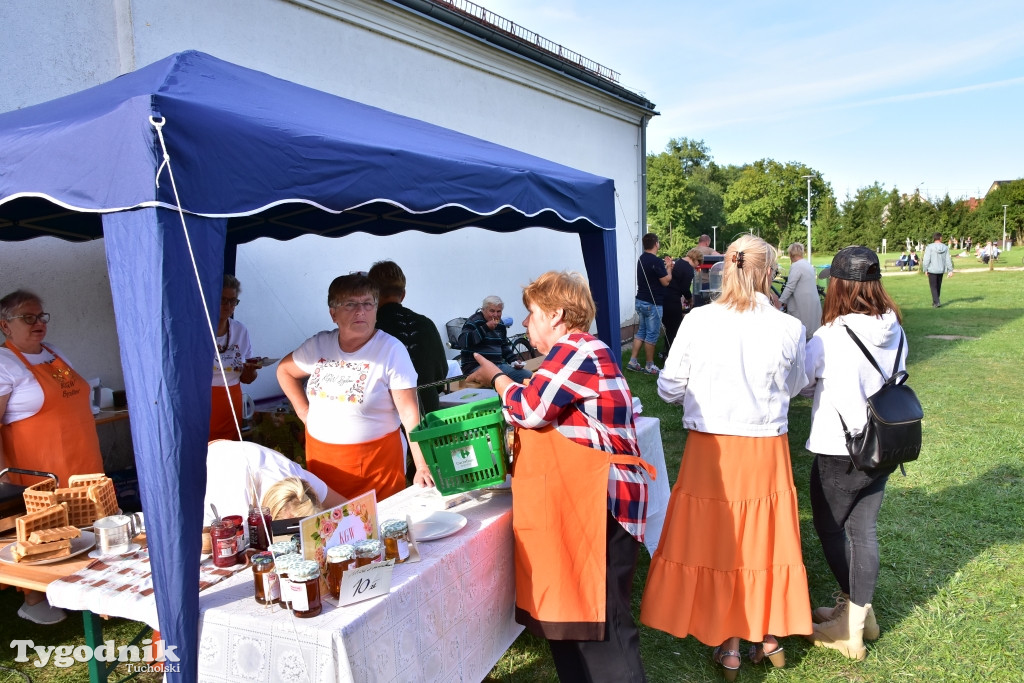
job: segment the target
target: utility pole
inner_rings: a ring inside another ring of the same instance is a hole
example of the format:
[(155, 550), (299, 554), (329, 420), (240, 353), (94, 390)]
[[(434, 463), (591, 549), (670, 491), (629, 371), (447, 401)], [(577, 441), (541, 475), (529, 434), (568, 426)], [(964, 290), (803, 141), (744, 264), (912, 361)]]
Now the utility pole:
[(813, 262), (811, 258), (811, 241), (812, 237), (811, 228), (811, 179), (815, 177), (812, 175), (805, 175), (800, 177), (807, 179), (807, 233), (806, 258), (813, 268)]

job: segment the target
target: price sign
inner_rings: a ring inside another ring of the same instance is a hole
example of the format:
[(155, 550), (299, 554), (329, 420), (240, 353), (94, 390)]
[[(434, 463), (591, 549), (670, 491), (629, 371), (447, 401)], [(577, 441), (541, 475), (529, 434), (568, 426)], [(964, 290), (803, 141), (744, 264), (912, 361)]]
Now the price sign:
[(381, 563), (377, 563), (354, 569), (350, 569), (343, 574), (340, 589), (339, 606), (344, 606), (389, 593), (394, 564), (394, 559)]

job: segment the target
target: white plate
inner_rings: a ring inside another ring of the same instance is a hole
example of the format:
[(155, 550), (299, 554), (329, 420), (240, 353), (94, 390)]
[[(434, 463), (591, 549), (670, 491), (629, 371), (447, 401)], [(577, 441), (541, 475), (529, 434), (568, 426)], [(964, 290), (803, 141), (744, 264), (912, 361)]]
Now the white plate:
[(428, 541), (440, 539), (451, 535), (462, 529), (467, 523), (467, 519), (460, 514), (446, 511), (433, 511), (424, 516), (413, 519), (411, 531), (416, 541)]
[(49, 564), (63, 561), (81, 554), (93, 548), (95, 544), (95, 538), (93, 533), (89, 531), (81, 531), (81, 537), (71, 539), (71, 543), (70, 554), (59, 557), (45, 559), (36, 561), (26, 560), (19, 562), (15, 561), (13, 554), (14, 543), (9, 544), (0, 550), (0, 562), (23, 566)]
[(126, 550), (120, 553), (107, 554), (103, 554), (100, 548), (98, 548), (89, 553), (89, 557), (95, 559), (113, 559), (135, 553), (141, 549), (141, 546), (137, 543), (131, 543)]

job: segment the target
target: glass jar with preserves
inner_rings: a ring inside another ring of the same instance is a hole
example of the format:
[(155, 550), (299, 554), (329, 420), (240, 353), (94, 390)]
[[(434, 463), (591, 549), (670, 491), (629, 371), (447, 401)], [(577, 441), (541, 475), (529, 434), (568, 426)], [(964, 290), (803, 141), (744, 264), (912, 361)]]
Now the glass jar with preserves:
[(245, 563), (245, 556), (244, 552), (247, 547), (245, 540), (245, 534), (244, 521), (241, 515), (230, 515), (223, 518), (224, 521), (233, 525), (235, 529), (236, 539), (236, 558), (235, 563)]
[(211, 523), (211, 539), (214, 565), (218, 567), (230, 567), (236, 564), (238, 551), (236, 537), (236, 530), (233, 524), (223, 519)]
[(354, 565), (355, 551), (352, 545), (343, 544), (329, 548), (326, 553), (327, 573), (327, 581), (330, 594), (336, 600), (340, 598), (340, 586), (344, 572)]
[(410, 541), (408, 524), (406, 520), (392, 519), (381, 523), (380, 528), (385, 550), (385, 560), (394, 560), (396, 564), (404, 563), (409, 557), (409, 545)]
[(302, 557), (296, 553), (288, 553), (275, 558), (276, 571), (278, 576), (280, 587), (280, 601), (284, 607), (288, 607), (291, 598), (290, 581), (290, 573), (291, 569), (297, 562), (304, 561)]
[(384, 545), (381, 541), (374, 539), (368, 539), (352, 543), (355, 553), (355, 557), (354, 568), (366, 566), (376, 562), (381, 562), (384, 549)]
[(281, 602), (280, 585), (273, 557), (269, 552), (262, 552), (252, 556), (252, 569), (254, 577), (255, 601), (263, 606)]
[(298, 547), (289, 540), (287, 541), (280, 541), (274, 542), (269, 545), (268, 550), (276, 557), (287, 554), (298, 552)]
[(249, 547), (262, 551), (269, 549), (269, 539), (268, 532), (271, 530), (272, 520), (269, 508), (253, 505), (250, 509), (247, 521), (249, 536)]
[(291, 566), (289, 572), (289, 592), (291, 608), (295, 617), (302, 618), (309, 618), (320, 614), (322, 607), (320, 588), (320, 568), (318, 562), (311, 560), (300, 560)]

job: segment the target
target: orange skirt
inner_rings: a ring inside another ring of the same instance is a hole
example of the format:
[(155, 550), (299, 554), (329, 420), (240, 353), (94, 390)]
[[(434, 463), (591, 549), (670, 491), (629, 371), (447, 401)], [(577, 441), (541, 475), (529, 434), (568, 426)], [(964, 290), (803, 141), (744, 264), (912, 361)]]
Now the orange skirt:
[(376, 498), (378, 502), (406, 489), (405, 468), (405, 454), (402, 447), (401, 432), (397, 430), (376, 440), (358, 444), (333, 444), (320, 441), (310, 435), (307, 429), (305, 443), (307, 469), (318, 477), (332, 489), (348, 500), (371, 490), (376, 490)]
[(811, 634), (812, 627), (807, 577), (802, 558), (797, 499), (791, 471), (787, 434), (762, 438), (719, 435), (690, 431), (687, 440), (678, 477), (672, 493), (660, 544), (651, 562), (641, 606), (640, 622), (679, 637), (693, 636), (706, 645), (719, 645), (731, 636), (758, 643), (767, 635)]

